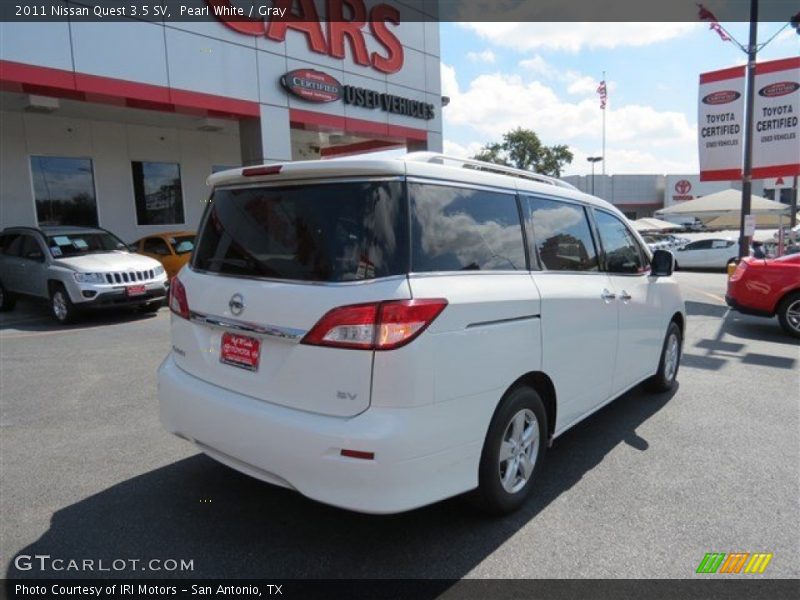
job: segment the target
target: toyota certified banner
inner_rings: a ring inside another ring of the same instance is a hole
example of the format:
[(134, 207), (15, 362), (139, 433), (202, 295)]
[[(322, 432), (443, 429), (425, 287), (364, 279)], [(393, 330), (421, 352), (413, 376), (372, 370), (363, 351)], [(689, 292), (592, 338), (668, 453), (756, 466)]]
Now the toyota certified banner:
[(700, 74), (698, 113), (698, 129), (700, 176), (701, 181), (727, 181), (741, 178), (743, 150), (745, 66)]
[(755, 90), (753, 164), (753, 178), (758, 179), (787, 176), (800, 175), (800, 83), (800, 57), (764, 62), (756, 65)]

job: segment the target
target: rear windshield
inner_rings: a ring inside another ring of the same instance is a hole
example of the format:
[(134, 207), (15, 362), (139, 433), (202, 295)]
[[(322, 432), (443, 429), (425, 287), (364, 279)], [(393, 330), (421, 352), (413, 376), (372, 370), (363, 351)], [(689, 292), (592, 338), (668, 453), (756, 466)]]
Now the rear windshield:
[(398, 181), (373, 181), (258, 188), (220, 189), (215, 191), (195, 252), (193, 266), (198, 269), (224, 274), (319, 282), (338, 282), (363, 280), (405, 273), (407, 269), (407, 224), (403, 201), (402, 183)]

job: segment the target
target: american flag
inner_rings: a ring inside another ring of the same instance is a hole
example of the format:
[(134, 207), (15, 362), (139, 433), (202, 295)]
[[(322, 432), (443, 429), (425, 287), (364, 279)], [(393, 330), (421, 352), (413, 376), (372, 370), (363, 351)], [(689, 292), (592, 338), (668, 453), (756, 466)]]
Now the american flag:
[(722, 41), (731, 41), (731, 39), (724, 30), (713, 13), (701, 4), (697, 4), (699, 10), (698, 13), (698, 19), (705, 21), (709, 21), (709, 28), (718, 34)]
[(605, 110), (607, 102), (607, 88), (605, 80), (601, 81), (596, 90), (599, 95), (600, 99), (600, 106), (601, 110)]

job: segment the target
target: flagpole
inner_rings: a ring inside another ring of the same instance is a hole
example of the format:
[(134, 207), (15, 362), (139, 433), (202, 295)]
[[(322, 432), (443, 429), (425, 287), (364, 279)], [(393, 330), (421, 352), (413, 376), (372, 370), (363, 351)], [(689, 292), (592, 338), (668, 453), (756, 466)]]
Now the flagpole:
[[(605, 176), (606, 164), (606, 109), (604, 108), (602, 116), (602, 158), (603, 156), (602, 165), (602, 175)], [(606, 81), (606, 73), (607, 72), (603, 71), (602, 76), (602, 80), (607, 89), (608, 85)]]

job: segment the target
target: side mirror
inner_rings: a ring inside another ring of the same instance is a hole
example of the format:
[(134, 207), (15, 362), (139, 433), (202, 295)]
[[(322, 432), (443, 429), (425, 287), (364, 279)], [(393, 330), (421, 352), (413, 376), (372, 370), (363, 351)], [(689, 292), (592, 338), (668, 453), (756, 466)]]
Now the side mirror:
[(651, 264), (651, 272), (653, 276), (660, 277), (667, 277), (671, 276), (674, 270), (675, 260), (673, 255), (670, 251), (659, 249), (654, 252)]

